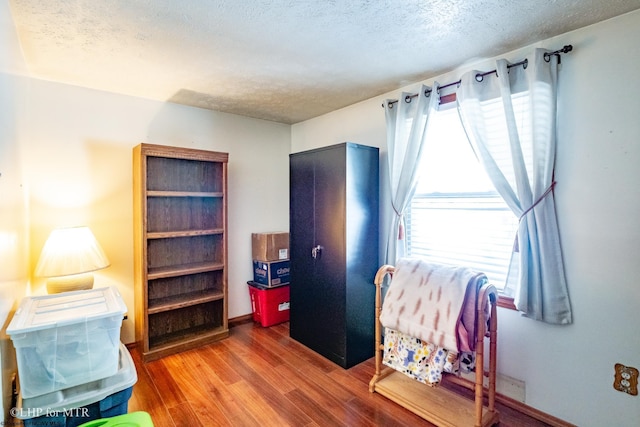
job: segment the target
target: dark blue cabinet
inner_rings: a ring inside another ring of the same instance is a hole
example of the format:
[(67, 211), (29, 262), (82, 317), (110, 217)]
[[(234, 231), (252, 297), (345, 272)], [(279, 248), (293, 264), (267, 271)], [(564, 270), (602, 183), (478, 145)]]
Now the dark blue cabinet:
[(379, 149), (352, 143), (343, 143), (290, 155), (290, 260), (291, 264), (290, 301), (290, 333), (291, 337), (346, 369), (374, 356), (374, 307), (375, 287), (372, 282), (378, 268), (379, 226)]

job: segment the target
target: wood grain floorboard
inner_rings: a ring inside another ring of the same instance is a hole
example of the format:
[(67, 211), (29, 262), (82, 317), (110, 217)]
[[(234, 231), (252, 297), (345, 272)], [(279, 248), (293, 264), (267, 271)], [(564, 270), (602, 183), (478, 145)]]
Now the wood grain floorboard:
[[(143, 364), (137, 348), (130, 349), (139, 375), (129, 403), (129, 412), (141, 410), (149, 412), (156, 427), (233, 426), (275, 426), (310, 427), (344, 426), (427, 427), (431, 424), (380, 395), (368, 392), (368, 384), (374, 372), (374, 358), (367, 360), (349, 369), (342, 368), (289, 337), (289, 324), (285, 323), (266, 328), (250, 322), (232, 327), (229, 337), (221, 341)], [(500, 426), (544, 427), (548, 425), (508, 408), (497, 405), (501, 415)]]

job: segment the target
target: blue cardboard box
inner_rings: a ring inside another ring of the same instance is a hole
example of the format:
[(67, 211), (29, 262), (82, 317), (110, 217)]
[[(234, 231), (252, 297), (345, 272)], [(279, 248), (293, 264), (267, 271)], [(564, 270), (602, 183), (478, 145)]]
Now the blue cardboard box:
[(270, 262), (266, 262), (255, 260), (253, 262), (254, 277), (253, 281), (257, 283), (268, 287), (273, 286), (277, 286), (290, 283), (290, 261), (288, 260), (283, 260)]

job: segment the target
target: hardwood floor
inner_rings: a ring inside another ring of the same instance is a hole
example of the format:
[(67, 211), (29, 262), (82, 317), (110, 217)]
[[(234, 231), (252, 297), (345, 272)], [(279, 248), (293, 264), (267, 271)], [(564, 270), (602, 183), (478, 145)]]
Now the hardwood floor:
[[(253, 323), (245, 323), (231, 328), (230, 337), (219, 342), (143, 364), (136, 348), (130, 349), (137, 368), (138, 379), (129, 402), (129, 412), (142, 410), (151, 414), (155, 426), (306, 426), (431, 426), (431, 424), (383, 397), (368, 391), (368, 383), (374, 371), (373, 358), (347, 370), (343, 369), (290, 338), (288, 323), (265, 328)], [(548, 425), (500, 405), (501, 426), (544, 426)]]

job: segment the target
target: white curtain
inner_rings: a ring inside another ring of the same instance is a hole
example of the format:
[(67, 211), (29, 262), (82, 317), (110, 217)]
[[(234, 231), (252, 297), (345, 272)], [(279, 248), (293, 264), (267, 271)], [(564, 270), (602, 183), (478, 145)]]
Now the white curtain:
[(386, 123), (389, 172), (391, 201), (393, 209), (393, 218), (387, 243), (386, 262), (395, 266), (395, 261), (405, 255), (406, 247), (404, 232), (405, 225), (403, 216), (414, 192), (419, 174), (418, 168), (430, 113), (438, 106), (437, 83), (435, 83), (432, 94), (429, 87), (423, 85), (418, 94), (403, 93), (401, 98), (396, 101), (388, 100), (384, 103)]
[[(537, 48), (526, 69), (520, 66), (510, 68), (504, 59), (497, 60), (496, 73), (480, 79), (475, 71), (463, 75), (457, 94), (458, 108), (463, 124), (478, 158), (501, 196), (520, 221), (510, 269), (517, 272), (514, 296), (515, 305), (525, 316), (552, 324), (567, 324), (573, 322), (564, 269), (554, 202), (553, 180), (556, 146), (556, 110), (558, 55), (546, 55), (544, 50)], [(529, 102), (530, 114), (525, 123), (516, 121), (513, 102)], [(503, 128), (500, 138), (495, 131), (496, 127)], [(518, 98), (517, 93), (529, 95)], [(532, 150), (524, 157), (524, 150)], [(496, 104), (501, 107), (496, 115)]]

